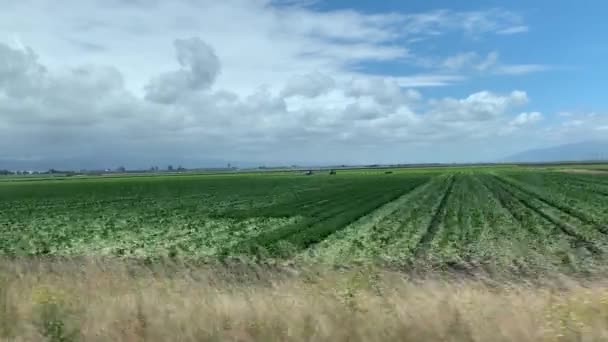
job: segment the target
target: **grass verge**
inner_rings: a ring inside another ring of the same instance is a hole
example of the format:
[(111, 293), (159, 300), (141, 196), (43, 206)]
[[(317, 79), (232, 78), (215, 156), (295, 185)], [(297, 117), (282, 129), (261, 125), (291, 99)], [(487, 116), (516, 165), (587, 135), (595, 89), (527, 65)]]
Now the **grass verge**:
[(418, 341), (601, 341), (608, 337), (608, 285), (600, 280), (578, 280), (556, 276), (549, 281), (526, 282), (522, 280), (505, 282), (474, 278), (431, 276), (411, 278), (403, 273), (363, 266), (338, 270), (320, 266), (299, 267), (257, 266), (238, 264), (185, 266), (158, 264), (147, 265), (121, 260), (79, 259), (11, 259), (0, 262), (0, 340), (22, 341)]

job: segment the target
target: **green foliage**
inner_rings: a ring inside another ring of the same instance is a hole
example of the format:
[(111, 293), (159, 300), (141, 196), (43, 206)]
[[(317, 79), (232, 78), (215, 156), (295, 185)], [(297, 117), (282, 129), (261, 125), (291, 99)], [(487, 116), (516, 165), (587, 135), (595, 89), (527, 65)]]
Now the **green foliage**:
[(389, 175), (383, 170), (341, 171), (335, 175), (318, 173), (310, 177), (295, 173), (193, 175), (142, 177), (22, 179), (0, 182), (0, 255), (107, 255), (148, 258), (193, 258), (247, 256), (256, 259), (306, 257), (339, 262), (366, 260), (402, 264), (425, 262), (432, 267), (469, 271), (476, 268), (565, 269), (577, 272), (603, 264), (608, 246), (608, 175), (575, 174), (535, 169), (469, 168), (394, 170)]

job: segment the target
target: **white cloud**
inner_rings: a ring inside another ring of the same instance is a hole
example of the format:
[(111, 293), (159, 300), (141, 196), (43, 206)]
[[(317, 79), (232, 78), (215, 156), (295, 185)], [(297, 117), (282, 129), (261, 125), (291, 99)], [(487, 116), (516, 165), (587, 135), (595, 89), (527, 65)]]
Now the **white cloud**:
[(497, 52), (493, 51), (493, 52), (488, 53), (486, 57), (480, 61), (479, 62), (475, 67), (477, 70), (484, 71), (496, 66), (497, 65), (499, 56)]
[[(260, 84), (268, 84), (276, 91), (294, 74), (305, 74), (316, 71), (332, 75), (356, 71), (355, 65), (363, 61), (381, 61), (404, 60), (412, 57), (413, 52), (402, 41), (424, 40), (453, 33), (477, 36), (493, 33), (521, 25), (524, 18), (508, 10), (463, 11), (437, 10), (415, 13), (384, 13), (370, 14), (352, 10), (317, 11), (299, 1), (281, 2), (266, 0), (137, 1), (66, 0), (61, 7), (34, 0), (15, 1), (0, 12), (0, 32), (6, 32), (9, 41), (18, 36), (25, 45), (34, 47), (45, 65), (54, 68), (85, 64), (110, 64), (123, 71), (126, 87), (141, 96), (149, 80), (148, 75), (157, 74), (159, 70), (171, 70), (174, 64), (172, 51), (166, 47), (176, 38), (198, 36), (213, 47), (222, 65), (222, 73), (217, 80), (218, 86), (243, 94), (253, 91)], [(422, 87), (452, 83), (441, 75), (428, 75), (444, 78), (440, 81), (419, 80)], [(172, 84), (183, 78), (174, 73), (163, 76)], [(412, 79), (410, 86), (417, 86)]]
[(45, 69), (37, 63), (38, 56), (30, 49), (19, 50), (10, 48), (9, 46), (0, 44), (0, 56), (3, 56), (0, 60), (0, 88), (6, 92), (8, 96), (19, 96), (28, 94), (31, 89), (34, 85), (33, 82), (44, 75)]
[(467, 71), (486, 72), (494, 74), (509, 75), (521, 75), (530, 73), (546, 71), (551, 69), (549, 66), (540, 64), (506, 64), (499, 61), (500, 57), (498, 52), (494, 51), (488, 53), (484, 56), (472, 51), (455, 54), (446, 58), (438, 64), (441, 67), (453, 71)]
[[(76, 158), (84, 163), (99, 165), (136, 163), (137, 167), (164, 160), (192, 164), (205, 159), (260, 160), (272, 155), (273, 160), (293, 160), (315, 162), (340, 161), (344, 162), (389, 161), (404, 151), (403, 146), (411, 146), (409, 157), (419, 160), (426, 158), (419, 146), (435, 142), (449, 142), (454, 147), (474, 139), (489, 139), (493, 131), (506, 124), (512, 109), (525, 104), (529, 98), (523, 90), (503, 94), (481, 91), (461, 99), (449, 98), (425, 100), (419, 91), (403, 88), (398, 78), (360, 75), (328, 82), (329, 77), (321, 73), (303, 76), (306, 81), (293, 83), (289, 92), (275, 92), (269, 87), (260, 87), (245, 95), (218, 88), (212, 77), (205, 78), (203, 83), (176, 83), (184, 87), (172, 101), (157, 102), (157, 98), (138, 97), (126, 88), (122, 74), (114, 68), (88, 66), (62, 70), (49, 70), (36, 61), (32, 51), (19, 51), (2, 46), (0, 60), (12, 62), (0, 64), (3, 75), (10, 75), (0, 90), (0, 112), (3, 116), (0, 132), (0, 144), (12, 147), (3, 155), (39, 159)], [(203, 70), (217, 70), (213, 49), (199, 40), (186, 40), (199, 48), (189, 49), (186, 55), (176, 43), (177, 59), (184, 68), (184, 79), (189, 80)], [(361, 153), (349, 154), (353, 149)]]
[(506, 27), (508, 28), (501, 29), (497, 31), (498, 34), (507, 35), (522, 33), (528, 32), (529, 31), (529, 27), (524, 25), (517, 25), (519, 26)]
[(497, 52), (493, 51), (484, 56), (474, 51), (468, 51), (449, 56), (439, 61), (435, 61), (428, 59), (421, 59), (421, 61), (425, 67), (430, 68), (437, 67), (449, 70), (453, 72), (462, 71), (484, 71), (496, 65), (499, 57)]
[(486, 121), (495, 119), (505, 114), (508, 109), (524, 105), (529, 101), (527, 95), (524, 91), (515, 90), (508, 94), (501, 95), (487, 91), (483, 91), (472, 94), (463, 99), (448, 98), (444, 99), (431, 101), (431, 114), (435, 117), (447, 121), (459, 122), (476, 121)]
[(394, 79), (401, 87), (414, 87), (418, 88), (427, 87), (431, 87), (446, 86), (464, 80), (464, 77), (458, 75), (442, 74), (415, 74), (415, 75), (392, 77), (386, 77), (390, 79)]
[(443, 67), (454, 70), (458, 70), (467, 67), (477, 61), (479, 57), (476, 52), (466, 52), (462, 53), (447, 57), (442, 63)]
[(369, 97), (379, 104), (396, 106), (418, 100), (422, 97), (419, 92), (411, 89), (404, 91), (398, 80), (386, 78), (361, 78), (352, 80), (346, 87), (345, 94), (350, 97), (359, 98)]
[(500, 74), (515, 75), (519, 75), (550, 70), (550, 67), (546, 65), (536, 64), (515, 64), (513, 65), (502, 65), (497, 67), (496, 73)]
[(317, 72), (308, 74), (295, 76), (288, 81), (282, 92), (282, 96), (287, 97), (298, 95), (311, 98), (319, 96), (331, 90), (335, 85), (335, 81), (327, 75)]
[(200, 40), (200, 38), (193, 38), (189, 39), (179, 39), (174, 42), (177, 60), (181, 66), (180, 70), (164, 73), (154, 79), (145, 87), (146, 93), (145, 98), (151, 101), (162, 103), (172, 103), (176, 101), (178, 97), (183, 95), (190, 91), (202, 90), (210, 87), (217, 77), (220, 71), (220, 63), (212, 48)]
[[(263, 0), (190, 1), (154, 2), (138, 3), (127, 1), (102, 2), (90, 0), (68, 0), (61, 6), (47, 6), (34, 0), (26, 0), (15, 3), (13, 8), (0, 10), (0, 32), (8, 32), (8, 39), (18, 33), (25, 45), (34, 46), (42, 61), (51, 68), (66, 68), (82, 64), (111, 64), (124, 72), (127, 88), (140, 95), (149, 81), (148, 75), (158, 74), (158, 70), (170, 70), (174, 68), (173, 51), (166, 46), (179, 37), (199, 37), (213, 47), (222, 65), (222, 74), (217, 77), (217, 86), (231, 89), (242, 94), (253, 91), (261, 84), (268, 84), (275, 90), (282, 88), (284, 82), (294, 74), (306, 74), (316, 70), (331, 75), (351, 72), (353, 64), (363, 61), (384, 61), (406, 57), (409, 51), (403, 46), (391, 42), (405, 33), (399, 28), (404, 19), (401, 15), (387, 14), (369, 15), (354, 11), (316, 11), (300, 6), (275, 6), (272, 2)], [(183, 77), (173, 73), (165, 76), (172, 84)]]
[(409, 63), (418, 55), (417, 44), (450, 34), (474, 39), (524, 24), (522, 18), (508, 11), (496, 10), (463, 12), (443, 10), (409, 14), (369, 14), (351, 10), (319, 12), (298, 1), (279, 4), (268, 0), (187, 1), (67, 0), (59, 6), (33, 0), (14, 1), (0, 12), (0, 32), (7, 32), (8, 42), (20, 37), (14, 49), (0, 42), (0, 146), (10, 146), (0, 151), (0, 160), (76, 160), (81, 165), (110, 166), (120, 164), (139, 166), (168, 162), (196, 166), (207, 160), (330, 162), (380, 162), (453, 160), (473, 157), (467, 151), (481, 140), (488, 142), (529, 102), (526, 91), (499, 93), (484, 89), (465, 96), (429, 98), (424, 87), (450, 86), (465, 79), (461, 73), (499, 71), (498, 53), (471, 53), (445, 62), (444, 68), (389, 76), (374, 72), (372, 67)]
[(544, 128), (543, 135), (548, 141), (561, 143), (575, 141), (606, 140), (606, 128), (608, 128), (608, 113), (588, 112), (568, 112), (567, 115), (558, 115), (555, 120), (551, 122)]
[(459, 12), (447, 10), (440, 10), (424, 13), (415, 14), (406, 16), (406, 25), (404, 26), (407, 32), (415, 34), (436, 35), (440, 35), (447, 29), (458, 29), (463, 31), (470, 35), (478, 35), (486, 33), (501, 33), (515, 26), (520, 26), (523, 21), (522, 17), (512, 12), (501, 9), (490, 9), (492, 10)]
[(530, 124), (538, 122), (543, 119), (543, 117), (542, 113), (538, 112), (523, 112), (516, 116), (510, 123), (511, 125), (516, 126), (521, 126)]

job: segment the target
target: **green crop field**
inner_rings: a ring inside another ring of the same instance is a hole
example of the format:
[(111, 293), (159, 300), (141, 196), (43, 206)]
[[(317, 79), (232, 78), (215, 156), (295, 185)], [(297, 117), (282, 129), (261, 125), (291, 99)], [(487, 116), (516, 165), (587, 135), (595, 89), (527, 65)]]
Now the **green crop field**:
[(246, 174), (185, 175), (139, 177), (31, 179), (4, 178), (0, 183), (0, 253), (4, 255), (82, 255), (203, 258), (221, 256), (246, 256), (260, 258), (300, 259), (343, 263), (364, 260), (397, 263), (409, 263), (421, 260), (434, 264), (478, 263), (509, 267), (578, 270), (604, 264), (608, 255), (608, 174), (576, 174), (528, 168), (469, 167), (414, 169), (339, 171), (336, 176), (321, 172), (310, 176), (289, 172)]

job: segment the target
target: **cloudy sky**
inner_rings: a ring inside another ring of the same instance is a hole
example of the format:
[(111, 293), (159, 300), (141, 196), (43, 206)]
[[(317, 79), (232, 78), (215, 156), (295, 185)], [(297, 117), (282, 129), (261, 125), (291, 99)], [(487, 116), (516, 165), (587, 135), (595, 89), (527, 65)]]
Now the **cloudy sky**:
[(27, 164), (42, 167), (146, 167), (170, 163), (197, 166), (236, 164), (451, 162), (492, 161), (525, 149), (608, 137), (608, 111), (605, 94), (608, 77), (606, 2), (531, 1), (438, 1), (184, 0), (1, 0), (0, 11), (0, 164)]

